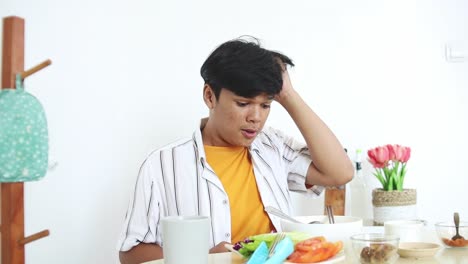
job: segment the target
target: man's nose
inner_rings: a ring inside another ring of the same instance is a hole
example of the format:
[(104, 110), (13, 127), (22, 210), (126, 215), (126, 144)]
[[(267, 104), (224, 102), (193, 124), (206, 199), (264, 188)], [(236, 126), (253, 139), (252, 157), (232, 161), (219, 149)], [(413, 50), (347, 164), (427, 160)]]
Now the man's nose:
[(247, 118), (249, 122), (253, 122), (256, 123), (261, 121), (262, 116), (261, 109), (258, 107), (252, 107), (250, 110)]

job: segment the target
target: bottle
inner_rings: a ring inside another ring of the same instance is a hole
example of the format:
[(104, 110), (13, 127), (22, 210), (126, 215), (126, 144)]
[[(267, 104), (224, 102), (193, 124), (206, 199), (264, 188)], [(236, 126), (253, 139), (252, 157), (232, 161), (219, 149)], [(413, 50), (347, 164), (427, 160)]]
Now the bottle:
[(354, 217), (358, 217), (363, 219), (363, 221), (367, 219), (370, 212), (367, 212), (369, 208), (368, 204), (370, 203), (367, 193), (367, 188), (364, 177), (362, 171), (362, 152), (361, 148), (356, 150), (355, 167), (355, 175), (352, 180), (349, 184), (350, 199), (349, 203), (350, 215)]
[[(326, 206), (331, 206), (333, 211), (333, 214), (342, 216), (345, 215), (346, 211), (345, 206), (346, 208), (346, 185), (341, 185), (343, 186), (333, 187), (328, 187), (325, 189), (324, 208), (324, 215), (327, 215)], [(345, 152), (347, 152), (347, 149), (344, 149)]]
[(345, 215), (345, 197), (346, 189), (344, 185), (343, 186), (335, 187), (327, 187), (325, 191), (324, 208), (324, 215), (327, 215), (326, 208), (326, 206), (331, 206), (333, 211), (333, 214), (342, 216)]

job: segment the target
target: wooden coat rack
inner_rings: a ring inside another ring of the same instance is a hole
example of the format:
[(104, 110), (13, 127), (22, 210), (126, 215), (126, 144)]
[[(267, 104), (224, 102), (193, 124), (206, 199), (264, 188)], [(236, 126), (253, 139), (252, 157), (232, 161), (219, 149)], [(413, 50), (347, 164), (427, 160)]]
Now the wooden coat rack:
[[(49, 235), (49, 230), (42, 231), (27, 237), (24, 236), (24, 182), (17, 182), (13, 183), (1, 183), (1, 263), (6, 264), (25, 264), (25, 253), (24, 246), (28, 243)], [(16, 74), (20, 73), (23, 79), (51, 64), (51, 60), (47, 60), (40, 64), (24, 72), (24, 38), (25, 26), (24, 19), (12, 16), (3, 19), (3, 50), (2, 73), (2, 89), (9, 88), (15, 89), (15, 80)]]

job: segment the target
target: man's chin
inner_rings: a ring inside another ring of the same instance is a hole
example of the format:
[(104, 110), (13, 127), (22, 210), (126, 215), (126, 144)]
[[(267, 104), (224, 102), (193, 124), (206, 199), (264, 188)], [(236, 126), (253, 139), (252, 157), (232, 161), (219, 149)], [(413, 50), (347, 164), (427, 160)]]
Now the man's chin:
[(255, 138), (251, 139), (245, 139), (241, 142), (241, 146), (246, 147), (250, 147), (252, 144)]

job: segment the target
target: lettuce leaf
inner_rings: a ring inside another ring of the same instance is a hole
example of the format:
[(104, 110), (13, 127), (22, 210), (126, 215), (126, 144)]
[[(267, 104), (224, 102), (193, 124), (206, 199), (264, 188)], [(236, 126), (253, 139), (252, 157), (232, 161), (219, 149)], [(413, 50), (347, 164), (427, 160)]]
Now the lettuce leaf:
[[(266, 244), (269, 249), (274, 240), (278, 233), (268, 233), (266, 234), (262, 234), (251, 236), (244, 240), (236, 243), (235, 247), (239, 248), (238, 251), (246, 258), (250, 257), (260, 244), (264, 240)], [(294, 245), (299, 242), (307, 239), (311, 237), (311, 235), (305, 233), (299, 232), (287, 232), (286, 235), (293, 241)]]

